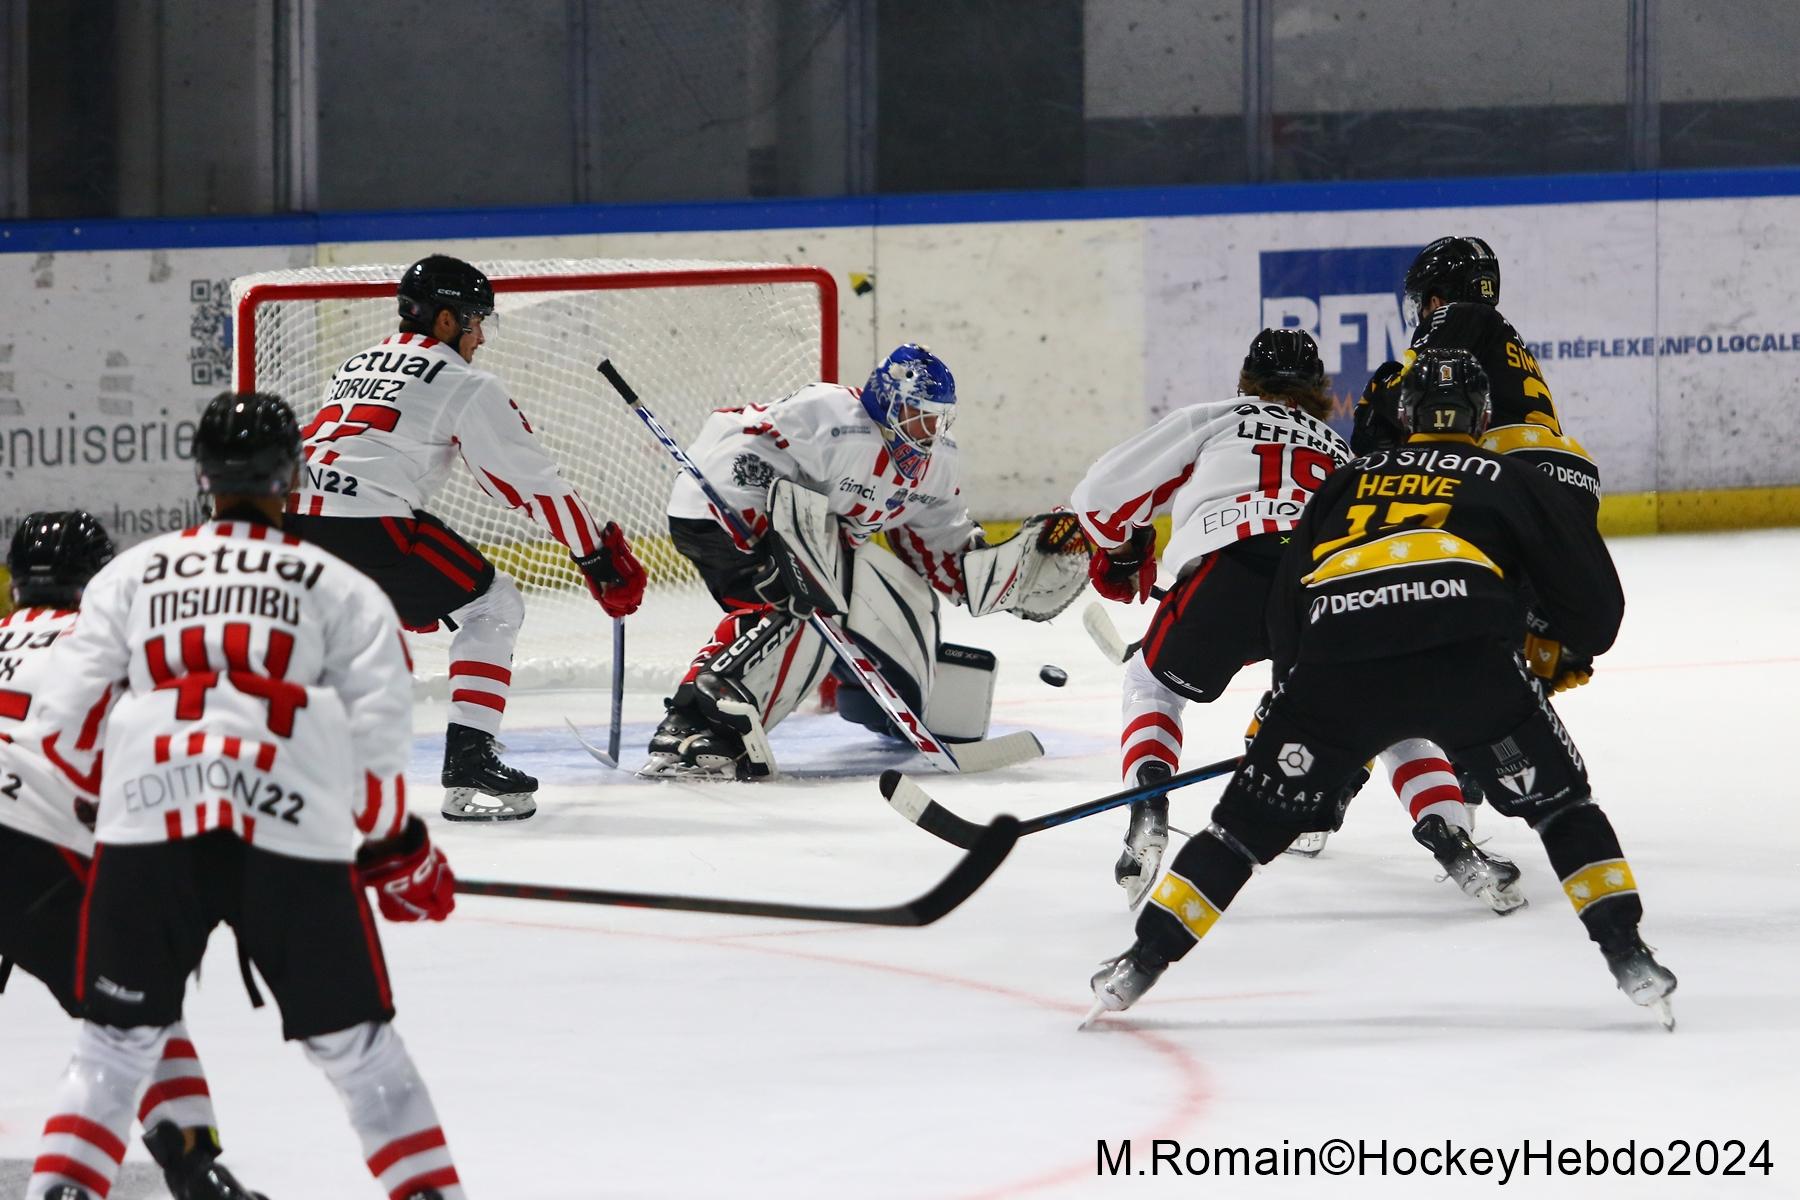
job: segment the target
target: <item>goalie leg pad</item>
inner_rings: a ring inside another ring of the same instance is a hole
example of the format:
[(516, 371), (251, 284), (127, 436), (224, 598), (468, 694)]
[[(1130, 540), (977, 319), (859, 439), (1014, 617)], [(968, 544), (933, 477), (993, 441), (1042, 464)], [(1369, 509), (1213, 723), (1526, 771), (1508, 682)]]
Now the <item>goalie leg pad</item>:
[(826, 497), (796, 485), (792, 480), (780, 479), (771, 486), (768, 500), (771, 535), (777, 540), (777, 558), (795, 601), (815, 607), (828, 614), (842, 614), (847, 608), (845, 564), (837, 519), (830, 513)]
[(732, 639), (704, 660), (697, 662), (689, 678), (694, 683), (704, 673), (729, 681), (735, 700), (755, 706), (764, 729), (774, 728), (817, 684), (832, 660), (831, 652), (817, 632), (806, 622), (786, 611), (769, 608), (730, 613), (715, 636), (716, 641)]
[(918, 713), (928, 703), (934, 683), (938, 633), (937, 598), (929, 585), (893, 554), (879, 546), (869, 545), (857, 549), (851, 557), (852, 588), (845, 628), (858, 644), (870, 651), (880, 663), (884, 676)]

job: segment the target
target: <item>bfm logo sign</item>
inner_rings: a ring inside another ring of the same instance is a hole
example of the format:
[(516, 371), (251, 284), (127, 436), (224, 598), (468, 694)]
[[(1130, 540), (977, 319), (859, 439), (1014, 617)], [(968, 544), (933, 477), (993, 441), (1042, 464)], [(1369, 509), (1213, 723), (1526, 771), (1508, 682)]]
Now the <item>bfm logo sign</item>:
[(1260, 254), (1262, 326), (1304, 328), (1316, 339), (1325, 370), (1331, 377), (1336, 400), (1331, 424), (1345, 437), (1349, 435), (1351, 410), (1373, 370), (1388, 359), (1398, 359), (1409, 343), (1411, 332), (1403, 317), (1403, 278), (1419, 249), (1408, 245), (1264, 252)]

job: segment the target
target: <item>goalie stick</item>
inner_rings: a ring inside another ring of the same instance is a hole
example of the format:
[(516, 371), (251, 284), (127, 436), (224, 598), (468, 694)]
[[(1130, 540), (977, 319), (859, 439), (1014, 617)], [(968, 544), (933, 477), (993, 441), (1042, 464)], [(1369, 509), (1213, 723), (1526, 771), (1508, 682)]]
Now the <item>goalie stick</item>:
[[(923, 830), (958, 847), (968, 849), (982, 837), (984, 827), (960, 817), (930, 797), (923, 789), (896, 770), (887, 770), (880, 777), (879, 786), (889, 805)], [(1242, 759), (1235, 757), (1183, 772), (1153, 784), (1138, 786), (1019, 822), (1017, 835), (1021, 837), (1139, 801), (1154, 798), (1187, 785), (1211, 779), (1234, 771)]]
[[(873, 662), (830, 617), (814, 609), (805, 618), (885, 712), (904, 738), (936, 769), (948, 773), (974, 773), (1020, 763), (1043, 756), (1043, 747), (1034, 734), (1026, 730), (997, 738), (958, 744), (954, 750), (935, 736), (888, 683)], [(656, 416), (650, 411), (609, 360), (603, 360), (597, 368), (685, 472), (693, 478), (711, 505), (747, 546), (755, 535), (734, 508), (720, 496), (697, 465)]]
[(1002, 814), (980, 829), (964, 856), (938, 884), (910, 902), (885, 907), (855, 908), (556, 886), (458, 879), (454, 888), (458, 894), (837, 923), (913, 927), (932, 924), (962, 904), (997, 870), (1014, 846), (1021, 827), (1016, 819)]

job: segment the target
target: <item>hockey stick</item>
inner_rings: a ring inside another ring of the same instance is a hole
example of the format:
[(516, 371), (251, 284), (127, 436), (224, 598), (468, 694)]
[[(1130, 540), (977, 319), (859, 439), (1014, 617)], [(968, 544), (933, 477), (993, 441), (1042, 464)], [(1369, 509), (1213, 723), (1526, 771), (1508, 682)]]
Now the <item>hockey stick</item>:
[(910, 902), (877, 908), (846, 908), (786, 903), (459, 879), (454, 887), (459, 894), (824, 922), (911, 927), (931, 925), (966, 901), (997, 869), (1010, 852), (1019, 834), (1019, 821), (1004, 814), (980, 830), (963, 857), (937, 885)]
[[(808, 622), (886, 713), (901, 734), (935, 769), (949, 773), (985, 771), (1041, 757), (1044, 751), (1035, 736), (1026, 730), (994, 739), (960, 744), (954, 752), (931, 732), (881, 674), (873, 662), (831, 618), (816, 610), (807, 615)], [(697, 465), (607, 359), (597, 368), (685, 472), (693, 478), (715, 511), (747, 546), (755, 536), (738, 512), (720, 496)]]
[(625, 620), (621, 616), (613, 620), (611, 683), (611, 706), (608, 751), (613, 766), (617, 765), (621, 748), (622, 734), (622, 716), (625, 666)]
[[(960, 817), (931, 798), (924, 790), (897, 771), (889, 770), (882, 773), (879, 785), (890, 806), (925, 831), (949, 843), (967, 849), (981, 837), (984, 827)], [(1171, 776), (1153, 784), (1138, 786), (1019, 822), (1017, 834), (1021, 837), (1139, 801), (1155, 798), (1184, 786), (1225, 775), (1235, 770), (1242, 759), (1234, 757)]]
[[(1126, 643), (1110, 616), (1098, 602), (1090, 602), (1084, 610), (1082, 622), (1091, 639), (1104, 656), (1112, 662), (1123, 665), (1141, 647), (1142, 640)], [(1167, 594), (1166, 590), (1152, 585), (1150, 596), (1161, 601)]]
[(578, 742), (598, 761), (610, 768), (618, 769), (622, 735), (622, 715), (624, 672), (624, 618), (613, 618), (613, 658), (611, 672), (611, 720), (607, 750), (603, 750), (586, 739), (572, 719), (565, 717), (565, 722)]

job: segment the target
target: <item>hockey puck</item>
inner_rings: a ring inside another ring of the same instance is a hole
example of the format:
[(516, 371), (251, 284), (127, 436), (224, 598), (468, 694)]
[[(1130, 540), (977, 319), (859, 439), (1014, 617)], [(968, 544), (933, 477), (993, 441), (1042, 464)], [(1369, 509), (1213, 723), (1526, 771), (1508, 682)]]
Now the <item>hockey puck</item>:
[(1040, 680), (1053, 687), (1063, 687), (1068, 681), (1068, 673), (1059, 667), (1047, 664), (1041, 667), (1039, 673)]

